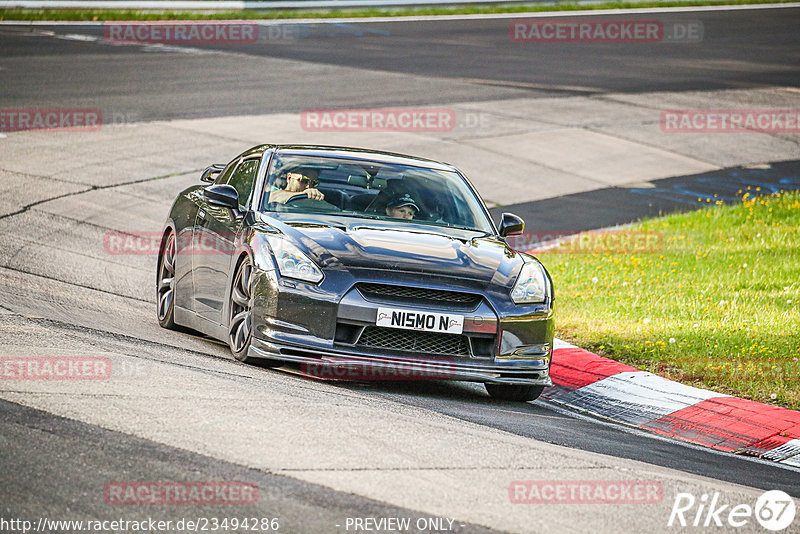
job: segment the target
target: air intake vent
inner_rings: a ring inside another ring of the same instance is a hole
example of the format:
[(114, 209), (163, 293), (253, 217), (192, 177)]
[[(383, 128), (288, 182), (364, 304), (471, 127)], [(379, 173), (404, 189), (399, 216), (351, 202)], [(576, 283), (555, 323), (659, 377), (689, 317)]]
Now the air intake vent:
[(406, 330), (370, 326), (365, 328), (357, 343), (358, 346), (387, 349), (397, 351), (468, 357), (470, 355), (468, 339), (462, 335), (427, 332), (418, 332)]
[(365, 298), (375, 301), (386, 301), (404, 303), (429, 304), (469, 309), (475, 309), (483, 297), (475, 294), (444, 290), (414, 287), (372, 283), (360, 283), (357, 287), (359, 291)]

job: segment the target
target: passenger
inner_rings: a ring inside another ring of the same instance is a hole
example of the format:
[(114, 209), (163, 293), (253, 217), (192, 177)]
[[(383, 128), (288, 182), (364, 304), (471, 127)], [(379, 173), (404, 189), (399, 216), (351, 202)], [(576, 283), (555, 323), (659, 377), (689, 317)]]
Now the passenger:
[(297, 169), (286, 173), (286, 185), (285, 189), (275, 189), (270, 194), (268, 202), (275, 202), (283, 204), (289, 199), (300, 194), (305, 193), (309, 199), (318, 200), (324, 200), (324, 194), (315, 188), (320, 184), (318, 178), (319, 174), (317, 170), (313, 169)]
[(387, 203), (386, 210), (386, 215), (393, 218), (405, 219), (412, 220), (419, 211), (419, 208), (411, 196), (407, 194), (398, 195), (394, 197)]

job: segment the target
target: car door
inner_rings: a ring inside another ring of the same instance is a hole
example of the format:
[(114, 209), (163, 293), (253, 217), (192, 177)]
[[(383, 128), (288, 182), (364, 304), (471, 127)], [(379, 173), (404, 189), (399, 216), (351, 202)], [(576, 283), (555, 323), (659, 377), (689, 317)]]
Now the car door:
[(242, 158), (225, 183), (235, 187), (239, 195), (240, 211), (238, 215), (229, 209), (210, 205), (205, 201), (198, 211), (195, 226), (193, 270), (195, 301), (195, 312), (201, 317), (219, 325), (225, 325), (227, 320), (224, 316), (224, 304), (227, 297), (229, 275), (232, 268), (232, 255), (235, 251), (236, 237), (240, 234), (244, 218), (242, 216), (249, 202), (261, 160), (260, 156)]

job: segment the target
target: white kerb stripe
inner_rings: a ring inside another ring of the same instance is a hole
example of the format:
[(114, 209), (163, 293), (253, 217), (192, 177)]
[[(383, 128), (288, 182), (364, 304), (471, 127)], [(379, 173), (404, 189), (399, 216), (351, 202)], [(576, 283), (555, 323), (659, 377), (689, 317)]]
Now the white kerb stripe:
[(558, 402), (577, 409), (589, 411), (598, 415), (638, 426), (711, 398), (730, 396), (707, 390), (696, 388), (671, 381), (645, 371), (619, 373), (578, 389), (559, 397)]
[(554, 350), (570, 348), (578, 348), (576, 346), (561, 340), (557, 338), (554, 338), (553, 343), (553, 348)]
[[(762, 454), (762, 457), (778, 461), (782, 461), (800, 454), (800, 439), (792, 439), (786, 443), (773, 449), (769, 450)], [(800, 461), (800, 457), (795, 459)]]
[(789, 465), (796, 467), (800, 467), (800, 455), (796, 455), (780, 461), (779, 463)]

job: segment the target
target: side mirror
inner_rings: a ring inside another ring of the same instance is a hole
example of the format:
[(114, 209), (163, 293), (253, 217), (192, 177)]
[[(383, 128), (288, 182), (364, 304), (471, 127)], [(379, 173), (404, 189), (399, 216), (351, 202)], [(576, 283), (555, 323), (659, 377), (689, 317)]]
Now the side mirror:
[(201, 176), (201, 181), (208, 183), (213, 183), (217, 175), (224, 170), (226, 164), (213, 164), (204, 170)]
[(524, 228), (524, 221), (519, 217), (510, 213), (503, 213), (499, 228), (499, 235), (502, 237), (521, 234)]
[(238, 192), (233, 186), (225, 184), (210, 185), (204, 189), (204, 199), (211, 205), (221, 207), (228, 208), (238, 212), (239, 204)]

